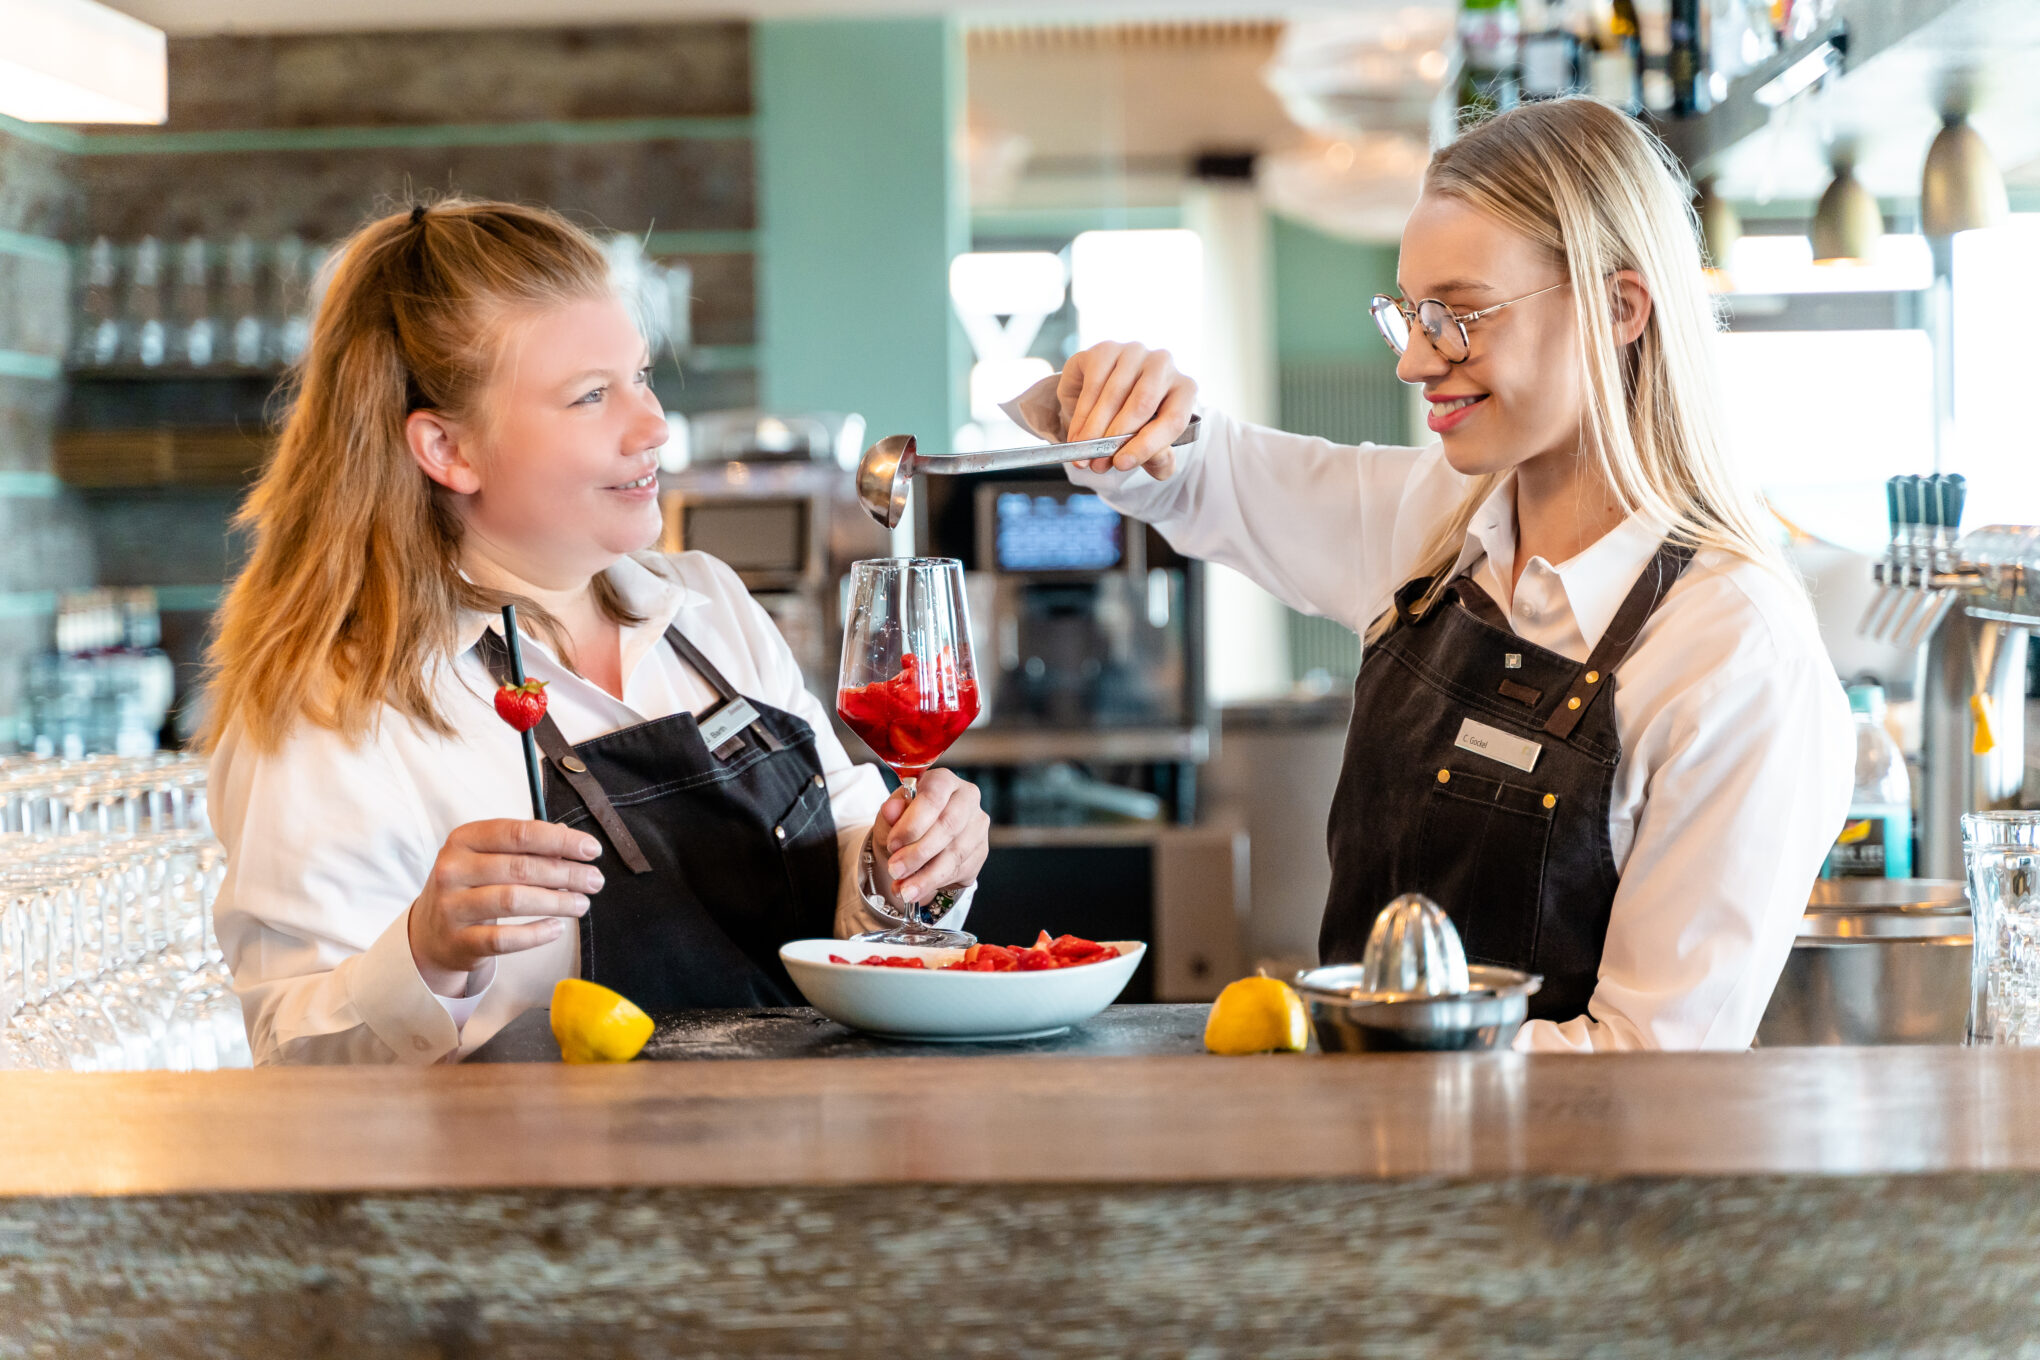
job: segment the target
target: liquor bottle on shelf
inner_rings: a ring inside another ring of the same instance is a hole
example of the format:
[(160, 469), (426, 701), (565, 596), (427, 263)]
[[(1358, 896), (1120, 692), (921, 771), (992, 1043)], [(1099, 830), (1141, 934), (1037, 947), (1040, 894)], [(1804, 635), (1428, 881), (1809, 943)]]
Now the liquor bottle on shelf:
[(1633, 0), (1614, 0), (1608, 27), (1603, 34), (1592, 64), (1592, 90), (1596, 96), (1635, 116), (1643, 111), (1642, 79), (1643, 59), (1640, 28)]
[(1463, 124), (1487, 113), (1507, 110), (1520, 101), (1518, 70), (1521, 24), (1518, 0), (1461, 0), (1458, 29), (1461, 49), (1461, 69), (1457, 98), (1459, 118)]
[(1520, 87), (1523, 100), (1550, 99), (1587, 88), (1586, 56), (1578, 22), (1584, 7), (1578, 4), (1549, 5), (1543, 0), (1531, 0), (1522, 6), (1522, 35), (1520, 45)]
[(1669, 39), (1668, 72), (1672, 86), (1671, 112), (1678, 117), (1691, 117), (1705, 112), (1711, 105), (1707, 82), (1707, 68), (1703, 46), (1701, 0), (1671, 0), (1669, 16)]

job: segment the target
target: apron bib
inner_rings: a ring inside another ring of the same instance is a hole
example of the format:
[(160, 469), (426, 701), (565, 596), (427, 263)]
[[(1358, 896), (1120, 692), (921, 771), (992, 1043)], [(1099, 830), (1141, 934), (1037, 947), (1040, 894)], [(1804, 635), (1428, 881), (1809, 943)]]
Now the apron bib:
[(1692, 558), (1692, 549), (1665, 543), (1646, 567), (1587, 661), (1581, 664), (1522, 640), (1481, 587), (1462, 575), (1421, 618), (1410, 613), (1431, 579), (1412, 580), (1395, 597), (1396, 622), (1368, 652), (1356, 680), (1354, 709), (1327, 832), (1333, 878), (1319, 938), (1322, 963), (1358, 962), (1377, 914), (1400, 893), (1419, 892), (1440, 903), (1460, 932), (1468, 960), (1542, 974), (1545, 984), (1529, 1003), (1532, 1018), (1563, 1020), (1584, 1014), (1595, 985), (1618, 878), (1609, 837), (1610, 794), (1621, 750), (1608, 689), (1642, 629)]
[[(740, 696), (697, 648), (670, 626), (665, 639), (718, 693), (717, 705), (701, 714), (675, 714), (569, 745), (549, 714), (536, 727), (551, 820), (594, 834), (604, 845), (596, 865), (606, 880), (580, 921), (582, 977), (618, 991), (646, 1010), (805, 1006), (777, 955), (779, 946), (793, 939), (833, 936), (839, 873), (838, 842), (826, 784), (809, 724), (792, 713)], [(501, 684), (511, 681), (507, 648), (499, 635), (487, 630), (476, 650)]]

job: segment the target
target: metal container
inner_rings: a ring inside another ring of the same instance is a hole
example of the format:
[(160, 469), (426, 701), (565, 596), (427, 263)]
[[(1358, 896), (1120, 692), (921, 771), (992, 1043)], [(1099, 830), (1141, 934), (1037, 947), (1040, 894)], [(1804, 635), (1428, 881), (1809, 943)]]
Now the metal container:
[(1836, 879), (1816, 883), (1793, 948), (1756, 1035), (1759, 1046), (1964, 1044), (1970, 1004), (1971, 918), (1962, 882), (1926, 879)]
[(1369, 991), (1363, 981), (1363, 964), (1346, 964), (1319, 968), (1298, 975), (1295, 985), (1308, 1008), (1321, 1050), (1335, 1052), (1494, 1050), (1508, 1047), (1527, 1015), (1528, 997), (1542, 985), (1538, 976), (1498, 967), (1468, 966), (1469, 991), (1451, 996)]

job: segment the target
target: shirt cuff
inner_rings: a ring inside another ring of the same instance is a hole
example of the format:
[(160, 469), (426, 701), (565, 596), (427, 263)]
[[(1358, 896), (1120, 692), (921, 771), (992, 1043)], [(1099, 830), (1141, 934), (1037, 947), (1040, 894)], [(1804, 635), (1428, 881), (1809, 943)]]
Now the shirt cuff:
[(457, 1028), (462, 1029), (485, 998), (495, 979), (496, 972), (495, 961), (492, 957), (484, 961), (470, 972), (467, 991), (462, 997), (451, 998), (432, 992), (433, 997), (442, 1006)]
[(444, 1059), (460, 1046), (459, 1026), (446, 1004), (432, 993), (419, 972), (408, 941), (408, 910), (401, 912), (347, 972), (348, 998), (364, 1023), (393, 1054), (398, 1062), (409, 1065), (431, 1065)]

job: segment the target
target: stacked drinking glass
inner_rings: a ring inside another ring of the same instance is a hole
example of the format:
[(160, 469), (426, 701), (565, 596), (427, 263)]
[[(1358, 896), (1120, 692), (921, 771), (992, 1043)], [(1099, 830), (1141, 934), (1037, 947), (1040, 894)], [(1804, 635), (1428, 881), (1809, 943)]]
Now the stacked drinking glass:
[(79, 1071), (185, 1070), (248, 1066), (251, 1062), (241, 1015), (213, 930), (211, 910), (225, 872), (225, 852), (211, 834), (206, 815), (204, 762), (189, 757), (159, 753), (140, 757), (105, 756), (71, 760), (31, 757), (0, 757), (0, 1067)]

